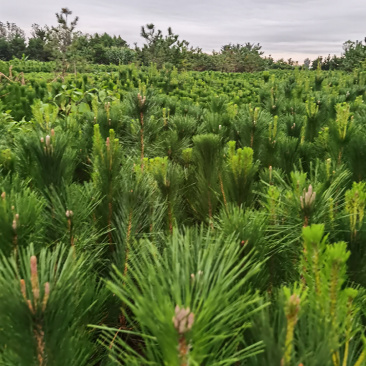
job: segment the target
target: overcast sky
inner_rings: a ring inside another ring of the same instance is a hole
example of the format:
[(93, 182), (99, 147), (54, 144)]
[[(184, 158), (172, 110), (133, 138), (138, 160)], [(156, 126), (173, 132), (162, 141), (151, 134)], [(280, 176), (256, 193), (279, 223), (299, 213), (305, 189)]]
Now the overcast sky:
[(366, 0), (227, 0), (223, 1), (211, 0), (184, 0), (180, 1), (168, 0), (36, 0), (0, 0), (0, 21), (12, 21), (29, 33), (32, 23), (55, 25), (56, 21), (55, 13), (63, 7), (67, 7), (79, 16), (78, 30), (87, 33), (104, 32), (122, 36), (131, 46), (135, 42), (141, 42), (140, 31), (141, 26), (147, 23), (152, 23), (165, 32), (169, 26), (183, 39), (189, 41), (192, 46), (199, 46), (205, 51), (219, 50), (222, 45), (229, 43), (259, 42), (266, 55), (270, 54), (275, 58), (290, 57), (301, 62), (307, 57), (314, 58), (319, 55), (338, 54), (342, 53), (342, 43), (348, 40), (363, 40), (366, 35)]

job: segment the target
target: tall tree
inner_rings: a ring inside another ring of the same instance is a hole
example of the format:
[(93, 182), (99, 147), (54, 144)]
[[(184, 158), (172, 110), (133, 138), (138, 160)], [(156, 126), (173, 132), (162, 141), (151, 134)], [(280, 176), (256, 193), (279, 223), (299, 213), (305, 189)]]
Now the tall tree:
[(25, 35), (24, 31), (20, 28), (14, 23), (10, 23), (8, 22), (4, 23), (0, 22), (0, 59), (5, 60), (9, 60), (13, 57), (21, 58), (23, 53), (26, 51), (26, 46)]
[(343, 60), (343, 68), (348, 71), (350, 71), (356, 67), (360, 67), (362, 61), (363, 63), (366, 59), (366, 45), (364, 45), (362, 41), (348, 41), (343, 44), (344, 55)]
[(303, 62), (304, 67), (305, 69), (309, 69), (310, 68), (311, 60), (308, 58), (306, 58)]
[(165, 63), (170, 63), (179, 68), (183, 63), (187, 53), (189, 43), (185, 40), (179, 40), (179, 35), (174, 34), (171, 27), (168, 28), (168, 34), (164, 36), (161, 30), (157, 30), (154, 24), (148, 24), (141, 27), (141, 35), (146, 42), (141, 49), (136, 46), (136, 51), (142, 63), (146, 65), (152, 63), (156, 63), (159, 68)]
[(248, 42), (245, 44), (231, 44), (224, 45), (221, 49), (221, 53), (216, 53), (217, 58), (218, 62), (219, 70), (229, 72), (250, 72), (262, 70), (264, 67), (264, 61), (261, 57), (263, 53), (262, 48), (260, 44), (253, 44)]
[(78, 22), (79, 18), (77, 15), (72, 21), (69, 21), (69, 17), (73, 13), (67, 8), (62, 8), (60, 13), (56, 13), (58, 25), (57, 27), (52, 27), (52, 38), (55, 44), (56, 48), (56, 58), (61, 59), (62, 69), (63, 76), (65, 73), (69, 62), (72, 57), (69, 53), (69, 50), (72, 44), (74, 36), (74, 31)]
[(47, 61), (51, 60), (52, 56), (52, 49), (49, 43), (49, 36), (50, 30), (48, 26), (41, 27), (37, 23), (32, 25), (31, 37), (28, 42), (27, 53), (30, 59), (42, 61)]

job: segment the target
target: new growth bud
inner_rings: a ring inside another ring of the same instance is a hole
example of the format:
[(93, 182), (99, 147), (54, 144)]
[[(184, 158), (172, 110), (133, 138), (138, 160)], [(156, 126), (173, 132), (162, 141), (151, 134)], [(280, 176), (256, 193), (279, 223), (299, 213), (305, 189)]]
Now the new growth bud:
[(39, 297), (40, 292), (39, 289), (38, 277), (37, 264), (37, 260), (36, 256), (31, 256), (30, 262), (31, 276), (32, 294), (33, 292), (34, 303), (37, 304)]
[(142, 108), (144, 105), (146, 101), (146, 96), (142, 97), (140, 93), (137, 94), (139, 95), (137, 95), (140, 108)]
[[(12, 223), (12, 227), (14, 231), (14, 233), (17, 229), (19, 218), (19, 214), (15, 214), (14, 219)], [(12, 205), (12, 210), (14, 210), (13, 206)]]
[(24, 279), (20, 279), (20, 287), (22, 295), (24, 299), (28, 306), (28, 307), (32, 314), (35, 314), (38, 309), (41, 309), (44, 313), (49, 298), (50, 290), (50, 285), (48, 281), (44, 285), (44, 290), (43, 299), (40, 298), (40, 292), (38, 274), (37, 264), (37, 260), (36, 256), (31, 256), (30, 261), (31, 282), (31, 286), (33, 297), (33, 301), (27, 298), (26, 283)]
[(46, 146), (49, 147), (51, 143), (51, 138), (48, 134), (46, 137), (46, 141), (45, 139), (46, 143)]
[(49, 282), (46, 282), (44, 286), (44, 295), (42, 303), (42, 311), (45, 311), (45, 307), (46, 308), (49, 296), (50, 290)]
[(74, 213), (72, 212), (74, 211), (68, 210), (67, 210), (65, 214), (67, 218), (72, 218)]
[(194, 322), (194, 314), (190, 312), (190, 308), (184, 309), (186, 308), (181, 308), (177, 305), (175, 308), (175, 315), (172, 320), (173, 320), (174, 326), (177, 331), (180, 335), (182, 335), (191, 330), (192, 327)]
[(20, 280), (21, 292), (25, 300), (27, 300), (26, 295), (26, 285), (24, 279), (22, 279)]
[(313, 193), (313, 189), (312, 185), (309, 185), (307, 193), (304, 188), (303, 194), (300, 198), (301, 207), (303, 210), (306, 209), (311, 208), (314, 202), (316, 197), (316, 192), (314, 191)]
[(298, 295), (294, 294), (292, 294), (289, 299), (287, 303), (286, 316), (289, 319), (296, 319), (298, 314), (300, 310), (300, 298)]

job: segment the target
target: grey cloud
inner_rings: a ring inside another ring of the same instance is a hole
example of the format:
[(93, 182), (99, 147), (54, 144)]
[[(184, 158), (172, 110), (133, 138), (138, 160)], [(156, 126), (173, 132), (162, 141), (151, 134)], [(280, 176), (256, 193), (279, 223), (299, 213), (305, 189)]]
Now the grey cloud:
[(14, 22), (24, 29), (29, 30), (32, 23), (55, 25), (55, 13), (67, 5), (80, 18), (79, 29), (86, 33), (105, 32), (120, 35), (130, 43), (141, 42), (140, 33), (141, 26), (151, 22), (164, 32), (170, 25), (175, 32), (195, 46), (199, 46), (208, 52), (230, 42), (234, 43), (259, 42), (267, 55), (271, 54), (275, 57), (290, 57), (295, 58), (315, 57), (319, 55), (338, 54), (342, 53), (342, 43), (349, 40), (364, 39), (364, 17), (366, 10), (365, 0), (237, 0), (220, 1), (216, 0), (186, 0), (181, 2), (162, 0), (119, 1), (111, 0), (81, 0), (67, 3), (63, 0), (15, 0), (1, 5), (1, 20)]

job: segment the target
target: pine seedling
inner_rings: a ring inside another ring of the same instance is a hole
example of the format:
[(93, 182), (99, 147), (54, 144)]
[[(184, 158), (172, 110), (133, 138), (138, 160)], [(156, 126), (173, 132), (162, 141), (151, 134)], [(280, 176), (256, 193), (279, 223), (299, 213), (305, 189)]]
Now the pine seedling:
[(286, 299), (285, 306), (285, 313), (287, 322), (286, 329), (286, 333), (284, 353), (281, 363), (281, 366), (292, 366), (292, 357), (294, 345), (294, 333), (295, 327), (298, 321), (302, 302), (304, 302), (306, 296), (306, 292), (301, 286), (299, 287), (295, 285), (293, 291), (287, 287), (283, 287), (283, 291)]
[[(305, 174), (295, 170), (291, 175), (291, 180), (289, 185), (276, 171), (272, 171), (275, 177), (276, 186), (267, 183), (267, 192), (260, 194), (263, 198), (262, 204), (266, 207), (269, 218), (268, 237), (268, 242), (274, 253), (278, 253), (281, 265), (280, 269), (273, 272), (287, 276), (295, 280), (297, 276), (297, 268), (296, 264), (301, 252), (301, 236), (302, 228), (313, 223), (325, 223), (327, 228), (333, 227), (332, 237), (339, 237), (338, 221), (341, 217), (333, 207), (341, 208), (343, 204), (343, 198), (345, 186), (349, 176), (348, 172), (344, 171), (337, 174), (333, 181), (324, 186), (319, 183), (319, 179), (318, 173), (309, 173), (315, 183), (310, 186)], [(332, 222), (330, 212), (333, 216)]]
[[(118, 177), (119, 184), (119, 188), (114, 198), (113, 209), (113, 229), (111, 233), (111, 239), (113, 243), (113, 252), (106, 258), (103, 250), (102, 272), (105, 273), (110, 268), (105, 265), (113, 264), (126, 278), (130, 276), (130, 255), (131, 247), (135, 241), (145, 236), (154, 239), (162, 230), (162, 223), (164, 220), (164, 210), (161, 210), (161, 198), (152, 178), (146, 172), (146, 168), (142, 173), (140, 164), (133, 166), (137, 170), (134, 174), (132, 165), (126, 164), (121, 170)], [(114, 298), (112, 307), (115, 311), (115, 324), (118, 324), (119, 329), (129, 329), (132, 325), (126, 315), (126, 304)], [(113, 348), (114, 340), (109, 341), (110, 348)]]
[[(277, 171), (271, 169), (270, 174), (274, 176), (272, 184), (262, 181), (265, 191), (259, 195), (262, 197), (261, 203), (268, 218), (267, 236), (267, 244), (269, 256), (268, 266), (270, 277), (269, 289), (270, 289), (276, 284), (285, 281), (295, 280), (297, 276), (296, 262), (300, 252), (299, 245), (302, 225), (303, 221), (299, 212), (299, 200), (285, 182)], [(275, 186), (274, 182), (278, 183)]]
[[(44, 239), (45, 232), (45, 219), (43, 211), (46, 205), (45, 201), (40, 195), (33, 191), (23, 183), (19, 185), (18, 179), (14, 177), (12, 182), (3, 181), (1, 185), (3, 190), (1, 194), (0, 203), (0, 224), (1, 228), (0, 232), (1, 246), (1, 251), (8, 256), (13, 250), (17, 252), (19, 248), (23, 248), (27, 246), (32, 242), (38, 242)], [(35, 249), (40, 250), (38, 244)]]
[(55, 127), (55, 123), (57, 119), (59, 110), (55, 105), (47, 103), (43, 103), (39, 100), (36, 100), (32, 106), (32, 114), (37, 126), (35, 127), (40, 127), (44, 133), (50, 133), (51, 129)]
[(290, 136), (286, 136), (283, 132), (279, 132), (275, 144), (271, 143), (268, 145), (267, 153), (264, 153), (263, 157), (261, 161), (265, 167), (265, 165), (270, 165), (274, 166), (278, 169), (283, 170), (288, 176), (295, 165), (300, 159), (301, 149), (300, 143), (300, 139)]
[(317, 68), (314, 80), (315, 87), (316, 88), (314, 89), (318, 91), (322, 89), (321, 88), (323, 82), (325, 78), (321, 68), (321, 62), (318, 62), (317, 67)]
[(182, 151), (186, 148), (192, 144), (188, 138), (179, 139), (178, 132), (172, 129), (167, 129), (169, 130), (163, 132), (155, 144), (156, 148), (155, 150), (157, 154), (161, 150), (161, 155), (165, 155), (172, 161), (176, 162), (181, 163), (181, 157)]
[(254, 152), (254, 159), (256, 160), (261, 158), (263, 146), (266, 138), (266, 131), (268, 131), (268, 122), (272, 119), (269, 113), (261, 110), (258, 107), (254, 108), (250, 106), (247, 106), (240, 109), (236, 118), (233, 124), (232, 139), (238, 142), (239, 147), (244, 147), (244, 146), (252, 148)]
[(323, 237), (324, 235), (324, 225), (312, 225), (310, 226), (304, 227), (302, 232), (304, 241), (302, 264), (303, 271), (302, 272), (304, 279), (308, 286), (310, 291), (315, 294), (321, 295), (322, 287), (320, 274), (322, 265), (322, 259), (321, 257), (325, 249), (327, 237)]
[(202, 132), (217, 134), (221, 136), (225, 137), (227, 130), (228, 126), (230, 126), (230, 122), (228, 121), (228, 117), (225, 111), (224, 114), (218, 114), (220, 113), (206, 111), (206, 112), (203, 117), (203, 123), (204, 123), (201, 128), (200, 126), (199, 129), (200, 133), (204, 133)]
[[(275, 178), (268, 177), (272, 183), (266, 183), (262, 181), (266, 189), (263, 194), (263, 204), (266, 208), (268, 213), (270, 226), (269, 230), (271, 239), (275, 241), (272, 243), (279, 248), (282, 240), (284, 240), (284, 247), (279, 251), (284, 253), (291, 249), (295, 251), (292, 255), (296, 254), (295, 246), (289, 246), (289, 243), (299, 243), (303, 221), (300, 203), (300, 197), (303, 192), (303, 188), (306, 184), (306, 175), (296, 171), (291, 173), (290, 184), (286, 183), (283, 177), (274, 169), (270, 169), (269, 174)], [(287, 250), (283, 250), (287, 247)]]
[(350, 182), (350, 172), (342, 167), (337, 167), (336, 162), (328, 158), (326, 161), (322, 161), (318, 160), (310, 165), (309, 177), (314, 191), (316, 191), (316, 196), (312, 210), (312, 215), (311, 215), (313, 222), (322, 223), (326, 224), (326, 230), (330, 231), (332, 238), (339, 239), (341, 221), (343, 214), (342, 209), (344, 205), (344, 193)]
[[(38, 311), (45, 312), (50, 292), (50, 285), (48, 281), (44, 285), (44, 291), (42, 300), (40, 297), (40, 293), (38, 276), (37, 261), (37, 257), (32, 255), (30, 259), (31, 283), (31, 290), (28, 290), (28, 293), (32, 293), (33, 300), (27, 298), (27, 290), (25, 281), (21, 278), (20, 283), (21, 291), (24, 299), (27, 304), (30, 311), (34, 317)], [(37, 346), (36, 352), (39, 365), (42, 366), (45, 364), (45, 352), (44, 333), (42, 325), (40, 321), (39, 321), (34, 324), (34, 336)]]
[(122, 151), (118, 139), (115, 138), (114, 130), (110, 130), (109, 137), (108, 136), (105, 142), (100, 134), (99, 125), (95, 125), (94, 128), (93, 147), (92, 162), (92, 178), (94, 186), (97, 192), (103, 197), (97, 209), (96, 214), (100, 226), (99, 230), (107, 229), (108, 242), (111, 250), (112, 252), (114, 249), (112, 237), (114, 205), (120, 185), (119, 178), (122, 160)]
[(338, 135), (341, 141), (345, 141), (346, 138), (353, 121), (351, 120), (353, 119), (350, 113), (350, 105), (346, 103), (341, 103), (343, 104), (337, 104), (336, 106), (337, 118), (336, 122), (337, 126)]
[(146, 159), (146, 173), (151, 175), (160, 193), (165, 207), (166, 205), (166, 220), (169, 232), (172, 234), (173, 228), (177, 223), (177, 219), (182, 217), (181, 210), (182, 212), (182, 198), (180, 193), (178, 193), (183, 184), (183, 175), (180, 167), (168, 161), (168, 157), (162, 158), (157, 157), (153, 159)]
[(35, 131), (28, 134), (19, 134), (15, 142), (16, 166), (16, 170), (21, 178), (31, 178), (34, 185), (43, 193), (52, 185), (56, 188), (60, 187), (63, 182), (67, 184), (71, 183), (77, 161), (76, 156), (76, 152), (70, 146), (70, 141), (73, 137), (67, 132), (56, 131), (52, 129), (46, 136)]
[[(94, 129), (94, 125), (99, 124), (100, 132), (103, 138), (108, 137), (110, 129), (113, 129), (117, 136), (121, 131), (121, 135), (125, 135), (126, 122), (127, 120), (123, 114), (123, 105), (117, 101), (112, 102), (108, 101), (103, 104), (98, 102), (98, 96), (94, 96), (91, 102), (92, 110), (90, 110), (89, 106), (85, 107), (85, 111), (79, 111), (74, 113), (78, 121), (77, 126), (78, 132), (84, 134), (83, 135), (83, 141), (89, 151), (91, 148)], [(81, 126), (81, 132), (80, 132), (79, 132)]]
[[(165, 364), (180, 366), (188, 364), (204, 364), (215, 365), (241, 362), (259, 352), (261, 345), (257, 342), (244, 346), (245, 329), (250, 328), (250, 320), (265, 304), (259, 304), (260, 296), (247, 290), (251, 278), (255, 282), (255, 275), (260, 267), (251, 254), (240, 259), (241, 246), (229, 238), (223, 241), (223, 237), (215, 238), (208, 234), (187, 229), (184, 234), (176, 230), (161, 248), (157, 248), (155, 243), (145, 240), (133, 246), (130, 253), (130, 275), (126, 277), (116, 270), (107, 286), (127, 305), (127, 314), (135, 326), (134, 332), (120, 329), (111, 350), (112, 357), (117, 361), (122, 359), (130, 364), (144, 363)], [(139, 336), (143, 342), (141, 352), (137, 353), (123, 339), (123, 334)], [(110, 344), (116, 332), (114, 329), (103, 328), (106, 344)]]
[(276, 139), (278, 130), (278, 116), (274, 116), (273, 120), (274, 121), (269, 124), (268, 138), (269, 142), (273, 143), (277, 142), (275, 141)]
[[(229, 203), (227, 208), (222, 207), (216, 219), (214, 228), (216, 229), (226, 237), (234, 236), (238, 238), (238, 243), (243, 249), (243, 256), (255, 249), (258, 260), (265, 261), (259, 277), (263, 280), (257, 282), (257, 289), (261, 288), (268, 289), (268, 279), (275, 271), (275, 263), (272, 261), (275, 254), (273, 247), (269, 245), (268, 236), (268, 216), (266, 212), (254, 210), (245, 209), (234, 204)], [(274, 278), (270, 278), (271, 283), (275, 283)]]
[(143, 168), (144, 151), (145, 147), (144, 142), (144, 108), (146, 101), (146, 96), (142, 96), (139, 92), (137, 96), (139, 109), (140, 111), (140, 116), (139, 120), (140, 124), (140, 134), (141, 154), (141, 164)]
[(67, 246), (74, 246), (77, 253), (81, 252), (85, 250), (98, 256), (100, 249), (97, 244), (105, 230), (99, 231), (100, 229), (95, 221), (96, 211), (101, 203), (101, 199), (99, 194), (92, 183), (86, 183), (82, 185), (74, 183), (69, 186), (64, 186), (58, 190), (51, 188), (48, 194), (50, 198), (49, 208), (52, 213), (50, 220), (48, 239), (58, 243), (63, 243)]
[[(324, 236), (324, 225), (313, 225), (303, 229), (304, 245), (301, 274), (304, 281), (309, 290), (308, 312), (313, 312), (315, 324), (314, 330), (324, 328), (328, 330), (328, 343), (329, 355), (331, 358), (334, 366), (341, 365), (341, 354), (340, 350), (344, 347), (343, 364), (347, 364), (347, 360), (349, 356), (349, 349), (352, 338), (359, 330), (359, 326), (354, 320), (358, 311), (354, 304), (354, 299), (357, 295), (357, 291), (351, 288), (344, 288), (344, 284), (347, 280), (346, 275), (347, 268), (346, 263), (350, 255), (346, 243), (342, 242), (336, 243), (332, 245), (327, 244), (327, 236)], [(299, 337), (302, 336), (300, 332)]]
[(222, 173), (222, 165), (221, 142), (219, 136), (212, 134), (208, 134), (204, 135), (196, 135), (193, 139), (194, 145), (192, 157), (195, 168), (195, 174), (191, 177), (193, 182), (188, 182), (195, 185), (187, 193), (189, 196), (187, 198), (189, 204), (196, 218), (202, 221), (208, 221), (212, 227), (213, 218), (218, 204), (218, 195), (220, 191), (220, 187), (219, 178)]
[(303, 191), (306, 187), (307, 175), (308, 174), (301, 171), (295, 170), (290, 173), (290, 182), (294, 195), (299, 196), (303, 193)]
[[(326, 224), (327, 229), (331, 227), (337, 228), (339, 217), (336, 210), (331, 211), (331, 207), (338, 209), (343, 206), (343, 196), (349, 180), (349, 172), (341, 168), (332, 172), (329, 178), (327, 178), (327, 162), (316, 161), (316, 164), (310, 164), (310, 169), (309, 174), (305, 173), (301, 170), (294, 170), (290, 175), (290, 185), (284, 181), (279, 183), (285, 191), (283, 194), (283, 218), (287, 223), (292, 222), (295, 226), (301, 221), (302, 226), (312, 223), (322, 223)], [(334, 231), (331, 236), (336, 236)]]
[(349, 217), (351, 236), (351, 240), (355, 239), (358, 231), (362, 229), (365, 208), (366, 204), (366, 183), (362, 182), (358, 183), (354, 182), (352, 188), (345, 193), (345, 209)]
[[(8, 326), (0, 329), (0, 363), (8, 365), (31, 365), (44, 366), (49, 364), (62, 366), (66, 364), (90, 365), (94, 356), (97, 363), (99, 358), (96, 345), (92, 341), (95, 335), (87, 330), (87, 324), (93, 322), (99, 322), (104, 314), (104, 296), (95, 286), (95, 279), (90, 270), (90, 258), (80, 257), (76, 259), (73, 249), (67, 250), (60, 246), (54, 252), (43, 248), (38, 256), (33, 255), (31, 248), (19, 251), (18, 257), (13, 256), (9, 258), (1, 257), (0, 262), (0, 320)], [(96, 301), (99, 295), (98, 304)]]
[(307, 100), (306, 104), (306, 108), (307, 120), (305, 126), (304, 124), (305, 130), (305, 139), (310, 142), (313, 142), (314, 140), (317, 136), (320, 129), (320, 122), (318, 117), (319, 109), (319, 104), (315, 102), (315, 97), (312, 97)]
[(337, 161), (337, 165), (340, 166), (342, 162), (344, 151), (352, 136), (354, 129), (353, 117), (350, 111), (350, 105), (347, 103), (339, 103), (335, 105), (336, 114), (336, 118), (335, 122), (331, 125), (331, 129), (332, 139), (330, 139), (332, 151), (334, 155), (334, 160)]
[(192, 162), (192, 148), (187, 148), (182, 151), (182, 158), (185, 169), (186, 167), (187, 169)]
[(236, 141), (230, 141), (228, 144), (227, 158), (226, 163), (226, 168), (223, 175), (223, 196), (227, 201), (235, 203), (239, 206), (244, 205), (250, 205), (252, 197), (252, 187), (254, 182), (254, 178), (257, 172), (259, 164), (253, 161), (253, 150), (249, 147), (240, 148), (235, 150)]
[(133, 165), (127, 164), (121, 171), (119, 176), (120, 188), (116, 196), (116, 203), (114, 213), (114, 229), (112, 234), (116, 249), (113, 257), (114, 265), (127, 276), (128, 270), (129, 255), (130, 247), (134, 241), (145, 236), (156, 238), (165, 227), (166, 211), (156, 182), (151, 175), (146, 172), (146, 168), (142, 171), (140, 164)]
[(191, 140), (192, 138), (195, 134), (197, 130), (197, 120), (193, 117), (189, 115), (185, 115), (175, 114), (176, 115), (170, 117), (170, 125), (174, 126), (174, 130), (176, 131), (178, 135), (178, 139), (181, 140), (186, 139)]
[[(270, 365), (271, 364), (280, 365), (283, 359), (285, 348), (285, 343), (287, 327), (287, 318), (284, 310), (286, 298), (282, 289), (274, 289), (271, 293), (264, 295), (264, 299), (261, 301), (271, 300), (271, 304), (254, 316), (252, 328), (247, 331), (251, 342), (262, 341), (264, 345), (263, 351), (251, 358), (249, 365), (254, 366)], [(293, 363), (297, 365), (294, 360)], [(295, 341), (294, 346), (296, 347)], [(293, 352), (291, 356), (295, 353)]]
[(93, 114), (94, 114), (94, 124), (97, 124), (98, 119), (99, 107), (98, 97), (96, 95), (93, 99), (92, 97), (91, 105)]
[(365, 165), (362, 163), (365, 161), (366, 153), (366, 135), (364, 129), (364, 123), (357, 117), (354, 122), (351, 131), (349, 140), (347, 136), (347, 142), (344, 143), (344, 149), (343, 160), (344, 162), (352, 173), (354, 182), (355, 181), (359, 182), (366, 179), (366, 172)]
[(234, 120), (238, 113), (238, 106), (237, 104), (229, 103), (227, 106), (227, 113), (230, 120)]
[[(137, 144), (139, 149), (140, 164), (143, 169), (143, 160), (149, 148), (150, 150), (150, 144), (158, 138), (160, 130), (164, 128), (161, 124), (157, 129), (157, 122), (154, 116), (156, 111), (157, 102), (157, 98), (152, 90), (146, 88), (146, 86), (141, 86), (139, 91), (129, 93), (126, 97), (125, 102), (125, 114), (132, 120), (131, 127), (131, 139)], [(161, 114), (159, 112), (159, 118), (161, 118)]]
[(269, 166), (275, 164), (277, 160), (278, 144), (279, 140), (281, 140), (281, 134), (278, 127), (278, 116), (274, 116), (272, 120), (268, 125), (268, 139), (264, 140), (263, 145), (263, 150), (260, 158), (264, 166)]
[(280, 197), (280, 193), (277, 187), (272, 185), (270, 185), (268, 189), (267, 196), (267, 207), (269, 215), (269, 218), (271, 225), (276, 225), (278, 222), (278, 218), (277, 214), (280, 203), (279, 199)]

